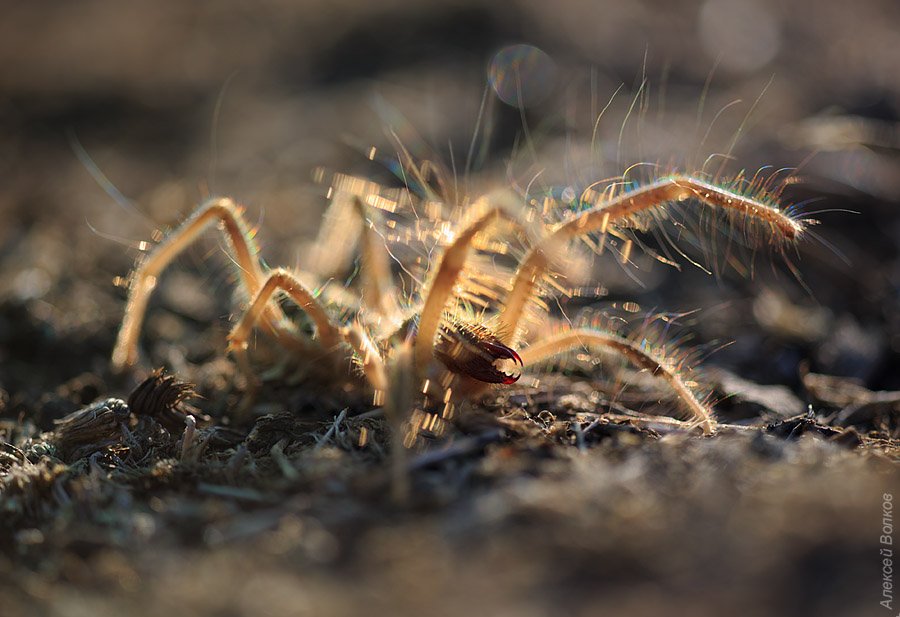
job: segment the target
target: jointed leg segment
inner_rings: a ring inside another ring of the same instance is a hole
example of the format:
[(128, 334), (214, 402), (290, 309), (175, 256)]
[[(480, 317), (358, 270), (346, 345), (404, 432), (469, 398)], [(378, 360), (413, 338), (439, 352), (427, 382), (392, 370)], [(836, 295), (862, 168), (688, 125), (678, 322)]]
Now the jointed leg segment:
[(477, 234), (483, 231), (502, 216), (508, 216), (501, 206), (494, 206), (489, 208), (465, 228), (444, 251), (441, 261), (425, 295), (424, 305), (421, 311), (414, 350), (414, 361), (418, 377), (423, 377), (434, 352), (434, 341), (449, 298), (464, 266), (471, 246)]
[(307, 313), (314, 323), (321, 345), (328, 350), (342, 340), (339, 329), (333, 325), (328, 315), (312, 293), (290, 272), (284, 269), (279, 268), (270, 272), (245, 313), (229, 334), (229, 345), (231, 349), (246, 349), (249, 334), (254, 325), (259, 322), (270, 303), (272, 296), (279, 291), (286, 293), (293, 301)]
[(794, 240), (803, 230), (803, 222), (795, 220), (770, 204), (689, 176), (672, 176), (627, 192), (605, 201), (570, 220), (557, 225), (542, 241), (531, 248), (522, 261), (515, 275), (512, 287), (500, 316), (500, 334), (506, 344), (514, 344), (517, 337), (517, 329), (527, 304), (550, 265), (556, 252), (565, 247), (569, 240), (594, 232), (605, 233), (609, 226), (636, 214), (669, 202), (683, 201), (692, 198), (709, 207), (737, 212), (766, 224), (770, 227), (773, 237)]
[(229, 334), (229, 349), (234, 355), (251, 388), (255, 380), (246, 353), (250, 333), (254, 325), (258, 323), (267, 307), (271, 304), (272, 296), (278, 292), (284, 292), (309, 316), (315, 326), (320, 345), (326, 349), (330, 349), (341, 343), (348, 343), (359, 358), (364, 373), (374, 389), (383, 391), (388, 387), (381, 353), (359, 324), (344, 328), (335, 325), (311, 291), (306, 288), (292, 273), (284, 269), (277, 269), (270, 272), (259, 292), (253, 300), (247, 310)]
[[(218, 222), (222, 224), (225, 236), (238, 267), (241, 283), (250, 297), (256, 295), (262, 283), (263, 273), (257, 255), (258, 251), (248, 227), (242, 216), (240, 207), (229, 199), (215, 199), (205, 203), (178, 229), (172, 233), (139, 265), (132, 278), (124, 319), (117, 338), (112, 357), (113, 370), (121, 370), (136, 363), (138, 353), (138, 339), (150, 295), (155, 287), (159, 275), (172, 260), (199, 237), (211, 224)], [(265, 310), (273, 321), (282, 317), (280, 309), (273, 307)]]
[(635, 343), (617, 335), (602, 331), (583, 329), (577, 329), (562, 332), (529, 346), (520, 353), (522, 360), (526, 366), (544, 361), (575, 348), (582, 347), (607, 348), (626, 358), (631, 364), (663, 379), (672, 389), (683, 407), (706, 434), (712, 433), (716, 425), (709, 408), (701, 402), (680, 377), (677, 368), (664, 358), (643, 349)]
[[(362, 228), (360, 234), (360, 244), (362, 264), (361, 270), (363, 298), (366, 306), (373, 308), (384, 318), (392, 319), (396, 317), (398, 312), (398, 304), (393, 293), (389, 256), (383, 240), (376, 230), (375, 225), (380, 222), (377, 209), (373, 208), (368, 211), (360, 198), (354, 196), (353, 200), (355, 213), (362, 223)], [(372, 217), (371, 224), (368, 218)]]

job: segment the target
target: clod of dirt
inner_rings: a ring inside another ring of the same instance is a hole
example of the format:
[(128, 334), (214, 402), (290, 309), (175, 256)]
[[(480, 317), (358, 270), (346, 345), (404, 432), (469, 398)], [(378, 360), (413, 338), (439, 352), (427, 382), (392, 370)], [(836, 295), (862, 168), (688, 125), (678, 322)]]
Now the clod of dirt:
[(803, 412), (805, 404), (792, 393), (790, 389), (784, 386), (761, 385), (745, 379), (723, 369), (717, 369), (707, 373), (718, 391), (727, 398), (719, 405), (719, 413), (727, 411), (730, 417), (736, 419), (760, 417), (779, 418), (787, 418)]
[(874, 391), (864, 387), (857, 379), (803, 372), (802, 378), (804, 387), (813, 399), (826, 406), (840, 410), (833, 417), (830, 423), (839, 426), (856, 427), (863, 431), (868, 430), (880, 431), (890, 436), (894, 435), (900, 427), (900, 391)]

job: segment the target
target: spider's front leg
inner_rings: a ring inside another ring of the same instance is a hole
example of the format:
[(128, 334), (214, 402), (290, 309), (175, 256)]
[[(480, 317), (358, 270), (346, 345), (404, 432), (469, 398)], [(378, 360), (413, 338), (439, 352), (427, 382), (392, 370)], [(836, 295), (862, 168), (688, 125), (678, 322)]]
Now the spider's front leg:
[[(522, 228), (520, 220), (511, 213), (511, 209), (502, 203), (491, 204), (491, 198), (485, 197), (473, 206), (480, 214), (460, 232), (445, 250), (435, 274), (431, 280), (424, 297), (423, 306), (420, 314), (413, 356), (417, 374), (420, 379), (424, 378), (430, 363), (436, 352), (437, 337), (449, 303), (461, 274), (476, 236), (501, 219), (509, 221)], [(510, 199), (495, 195), (492, 199)]]
[[(159, 276), (169, 263), (200, 236), (211, 224), (220, 223), (234, 259), (238, 267), (240, 281), (248, 296), (252, 297), (257, 294), (262, 284), (263, 272), (257, 256), (258, 249), (240, 208), (231, 199), (217, 198), (206, 202), (176, 230), (171, 233), (142, 261), (133, 274), (124, 316), (112, 355), (112, 368), (116, 371), (121, 371), (135, 364), (138, 358), (138, 341), (149, 298), (157, 283)], [(267, 306), (264, 311), (268, 323), (274, 323), (283, 319), (283, 314), (277, 306)]]
[(670, 203), (691, 200), (706, 207), (735, 214), (740, 219), (758, 223), (766, 230), (768, 239), (774, 242), (790, 243), (800, 237), (809, 221), (797, 219), (778, 207), (779, 190), (769, 191), (764, 186), (756, 187), (756, 180), (742, 193), (686, 175), (674, 175), (605, 200), (569, 220), (559, 224), (526, 254), (517, 270), (500, 316), (500, 331), (505, 344), (515, 344), (520, 337), (519, 326), (527, 305), (535, 295), (552, 262), (558, 259), (570, 240), (595, 232), (605, 234), (619, 223), (642, 212)]
[(684, 380), (677, 362), (661, 353), (646, 349), (638, 343), (609, 332), (587, 329), (576, 329), (563, 331), (540, 341), (523, 350), (520, 355), (525, 366), (533, 365), (580, 347), (593, 348), (605, 348), (623, 357), (636, 367), (647, 371), (665, 380), (676, 396), (680, 405), (690, 416), (693, 420), (691, 424), (700, 427), (705, 434), (713, 434), (716, 424), (711, 410), (708, 405), (701, 401)]

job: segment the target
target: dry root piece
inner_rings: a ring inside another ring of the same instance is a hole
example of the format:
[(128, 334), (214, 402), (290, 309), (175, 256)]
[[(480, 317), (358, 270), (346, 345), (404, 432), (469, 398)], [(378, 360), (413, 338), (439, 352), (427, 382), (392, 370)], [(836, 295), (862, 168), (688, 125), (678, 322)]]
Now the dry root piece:
[(147, 416), (153, 418), (169, 431), (174, 434), (179, 434), (185, 429), (185, 422), (188, 415), (193, 416), (202, 423), (208, 422), (210, 418), (202, 414), (186, 401), (197, 396), (192, 384), (181, 382), (171, 375), (165, 375), (163, 368), (158, 368), (129, 395), (128, 406), (136, 416)]
[(80, 459), (106, 447), (123, 442), (124, 436), (123, 428), (130, 418), (129, 406), (123, 401), (114, 397), (93, 404), (71, 414), (56, 422), (55, 436), (54, 441), (60, 457), (68, 462)]

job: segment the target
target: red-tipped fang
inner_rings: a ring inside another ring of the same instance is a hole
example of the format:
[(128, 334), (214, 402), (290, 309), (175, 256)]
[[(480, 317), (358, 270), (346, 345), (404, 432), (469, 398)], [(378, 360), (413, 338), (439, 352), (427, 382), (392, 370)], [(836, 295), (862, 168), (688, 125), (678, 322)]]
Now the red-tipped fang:
[[(518, 353), (514, 350), (510, 349), (510, 353), (512, 354), (512, 358), (519, 366), (524, 367), (524, 364), (521, 358)], [(518, 379), (518, 377), (515, 378)]]

